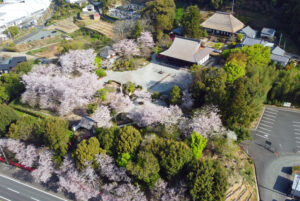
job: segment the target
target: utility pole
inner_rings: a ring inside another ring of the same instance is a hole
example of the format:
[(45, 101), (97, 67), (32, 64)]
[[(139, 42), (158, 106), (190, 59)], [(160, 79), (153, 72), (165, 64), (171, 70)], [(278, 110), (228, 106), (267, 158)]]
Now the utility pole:
[(284, 51), (286, 47), (286, 39), (284, 43), (284, 49), (283, 47)]
[(5, 159), (7, 164), (9, 164), (8, 160), (3, 150), (1, 145), (0, 144), (0, 149)]
[(279, 47), (281, 45), (282, 33), (280, 34)]
[(232, 13), (231, 11), (232, 15), (234, 11), (234, 0), (233, 0), (232, 5)]

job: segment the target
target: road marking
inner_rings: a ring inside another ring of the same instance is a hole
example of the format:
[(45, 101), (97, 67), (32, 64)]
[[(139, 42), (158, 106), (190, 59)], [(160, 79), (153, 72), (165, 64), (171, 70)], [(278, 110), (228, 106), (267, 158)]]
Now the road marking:
[(273, 118), (277, 118), (277, 116), (268, 114), (264, 114), (264, 116), (273, 117)]
[[(0, 177), (2, 177), (15, 182), (24, 186), (28, 186), (27, 187), (35, 190), (48, 195), (56, 198), (60, 200), (66, 201), (66, 200), (57, 196), (47, 192), (31, 186), (23, 183), (19, 181), (3, 175), (1, 174), (0, 173)], [(10, 201), (9, 199), (8, 201)]]
[(277, 112), (274, 112), (266, 110), (265, 112), (277, 115)]
[(274, 127), (266, 124), (260, 124), (260, 126), (265, 126), (270, 128)]
[(4, 197), (0, 196), (0, 198), (5, 199), (3, 200), (11, 201), (11, 200)]
[(266, 110), (269, 110), (277, 112), (279, 111), (271, 108), (267, 108)]
[(300, 143), (300, 141), (296, 141), (296, 143)]
[(300, 137), (295, 137), (296, 139), (300, 139)]
[(300, 129), (293, 129), (296, 131), (300, 131)]
[(19, 194), (20, 192), (17, 191), (10, 188), (6, 188), (11, 191)]
[(268, 136), (264, 136), (257, 134), (256, 135), (263, 138), (268, 139)]
[(33, 197), (29, 197), (32, 199), (36, 201), (41, 201)]
[(295, 125), (295, 124), (292, 126), (296, 127), (300, 127), (300, 125)]
[(297, 146), (295, 147), (300, 148), (300, 146)]
[(261, 129), (268, 131), (272, 131), (271, 130), (261, 127), (258, 128)]
[(266, 135), (270, 135), (270, 134), (263, 131), (258, 130), (256, 131)]
[(296, 133), (298, 132), (294, 133), (296, 135), (300, 135), (300, 133)]
[(300, 122), (294, 121), (293, 122), (293, 123), (300, 124)]
[(274, 124), (274, 122), (272, 122), (262, 119), (263, 122), (268, 122), (266, 123)]
[(263, 118), (273, 121), (274, 121), (276, 120), (268, 117), (266, 117), (264, 116)]

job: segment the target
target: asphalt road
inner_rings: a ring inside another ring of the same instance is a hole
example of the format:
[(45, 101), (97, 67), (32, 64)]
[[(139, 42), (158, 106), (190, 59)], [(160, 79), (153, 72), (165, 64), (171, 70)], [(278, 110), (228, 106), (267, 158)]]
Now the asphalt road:
[[(260, 201), (282, 201), (293, 200), (288, 197), (293, 178), (291, 174), (291, 170), (292, 166), (300, 165), (300, 112), (296, 110), (292, 110), (267, 106), (264, 112), (260, 122), (256, 130), (252, 131), (252, 140), (247, 142), (242, 145), (245, 149), (252, 157), (255, 163), (257, 179), (260, 197)], [(271, 149), (266, 149), (265, 144), (266, 139), (272, 143)]]
[(0, 200), (7, 201), (61, 201), (66, 200), (42, 190), (33, 187), (16, 180), (3, 175), (0, 175)]

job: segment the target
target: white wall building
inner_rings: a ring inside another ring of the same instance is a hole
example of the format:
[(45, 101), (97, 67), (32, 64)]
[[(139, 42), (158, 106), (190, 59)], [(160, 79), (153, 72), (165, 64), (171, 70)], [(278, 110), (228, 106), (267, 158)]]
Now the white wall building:
[(41, 16), (47, 9), (50, 5), (51, 1), (49, 0), (25, 0), (21, 1), (15, 0), (6, 0), (3, 2), (10, 2), (8, 3), (0, 4), (0, 34), (10, 26), (19, 26), (24, 23), (29, 22)]

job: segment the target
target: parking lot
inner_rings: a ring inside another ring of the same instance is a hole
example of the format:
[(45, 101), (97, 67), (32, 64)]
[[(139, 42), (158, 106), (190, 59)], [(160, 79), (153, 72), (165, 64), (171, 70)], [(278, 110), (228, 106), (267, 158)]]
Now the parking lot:
[(284, 153), (300, 153), (300, 111), (274, 107), (267, 106), (265, 109), (260, 122), (256, 130), (252, 132), (252, 136), (254, 141), (259, 144), (264, 145), (266, 141), (271, 142), (271, 150), (279, 154)]

